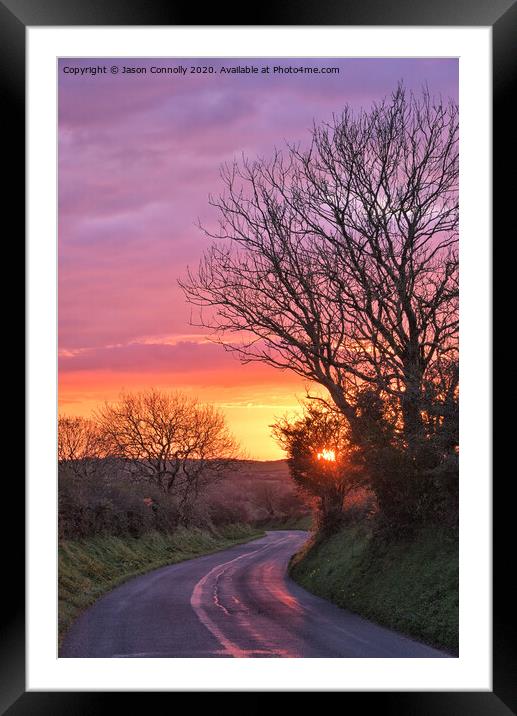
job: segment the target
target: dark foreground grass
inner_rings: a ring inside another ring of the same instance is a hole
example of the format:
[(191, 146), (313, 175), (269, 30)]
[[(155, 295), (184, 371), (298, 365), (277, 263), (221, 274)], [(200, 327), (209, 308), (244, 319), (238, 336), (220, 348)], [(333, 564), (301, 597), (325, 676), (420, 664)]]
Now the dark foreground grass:
[(59, 546), (59, 615), (58, 619), (60, 644), (69, 627), (78, 615), (104, 593), (132, 577), (163, 566), (224, 549), (236, 544), (242, 543), (261, 536), (264, 532), (246, 525), (230, 525), (213, 532), (197, 529), (179, 529), (172, 535), (149, 533), (138, 538), (101, 536), (77, 541), (62, 541)]
[(291, 562), (291, 576), (304, 588), (341, 606), (388, 627), (455, 654), (458, 648), (458, 547), (457, 536), (437, 529), (423, 531), (409, 541), (388, 542), (373, 538), (370, 532), (362, 527), (348, 527), (326, 540), (313, 540)]

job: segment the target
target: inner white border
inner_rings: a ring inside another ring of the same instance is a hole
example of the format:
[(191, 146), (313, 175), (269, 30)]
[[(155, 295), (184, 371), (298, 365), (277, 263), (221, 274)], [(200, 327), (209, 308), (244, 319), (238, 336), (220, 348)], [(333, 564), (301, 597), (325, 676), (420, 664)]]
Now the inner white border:
[[(228, 28), (115, 27), (57, 28), (27, 28), (28, 64), (28, 403), (27, 566), (27, 690), (35, 690), (421, 690), (491, 690), (491, 525), (489, 345), (490, 341), (491, 133), (491, 28), (236, 27)], [(461, 343), (460, 488), (460, 659), (58, 659), (56, 655), (56, 428), (56, 233), (56, 58), (73, 56), (260, 57), (324, 56), (345, 57), (455, 56), (460, 58)]]

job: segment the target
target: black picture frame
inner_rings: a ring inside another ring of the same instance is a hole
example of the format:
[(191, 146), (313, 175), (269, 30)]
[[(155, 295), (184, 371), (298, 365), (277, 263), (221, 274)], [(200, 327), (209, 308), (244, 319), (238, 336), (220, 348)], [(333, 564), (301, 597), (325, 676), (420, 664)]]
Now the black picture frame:
[[(510, 82), (515, 73), (515, 54), (517, 31), (517, 4), (511, 0), (474, 1), (470, 0), (399, 0), (395, 3), (373, 0), (356, 1), (312, 0), (303, 3), (284, 0), (276, 5), (254, 5), (246, 22), (242, 14), (243, 7), (227, 3), (202, 6), (203, 23), (198, 23), (200, 7), (156, 0), (0, 0), (0, 74), (3, 99), (4, 146), (15, 148), (13, 159), (4, 170), (10, 177), (3, 195), (4, 204), (15, 217), (16, 247), (23, 252), (22, 232), (25, 188), (25, 31), (27, 26), (128, 25), (319, 25), (491, 26), (493, 35), (493, 155), (495, 168), (493, 186), (493, 230), (503, 239), (503, 223), (515, 201), (513, 182), (506, 177), (505, 166), (515, 167), (515, 145), (508, 140), (514, 136), (515, 117), (507, 110), (511, 105)], [(506, 545), (513, 543), (513, 507), (506, 493), (503, 472), (502, 481), (494, 486), (493, 692), (340, 692), (341, 708), (357, 713), (366, 707), (381, 713), (418, 716), (437, 715), (508, 716), (517, 705), (516, 651), (511, 626), (515, 627), (513, 595), (510, 585), (513, 570), (508, 561)], [(98, 714), (118, 706), (121, 693), (79, 692), (25, 692), (24, 530), (15, 523), (6, 536), (3, 553), (5, 583), (2, 592), (6, 603), (2, 610), (0, 712), (15, 716), (23, 714)], [(4, 496), (21, 513), (24, 502), (23, 481), (18, 471), (12, 469)], [(258, 693), (252, 700), (245, 693), (238, 699), (240, 712), (257, 712), (264, 704), (265, 693)], [(125, 694), (131, 699), (130, 713), (149, 706), (149, 692)], [(284, 698), (277, 700), (283, 710)], [(161, 694), (170, 699), (172, 694)]]

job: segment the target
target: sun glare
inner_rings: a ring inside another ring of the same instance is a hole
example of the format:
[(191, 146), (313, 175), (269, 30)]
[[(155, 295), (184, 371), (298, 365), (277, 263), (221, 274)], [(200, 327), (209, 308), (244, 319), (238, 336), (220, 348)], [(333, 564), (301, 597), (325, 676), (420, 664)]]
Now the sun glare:
[(317, 454), (317, 459), (320, 460), (325, 460), (330, 462), (334, 462), (336, 459), (334, 450), (322, 449), (322, 451), (318, 453)]

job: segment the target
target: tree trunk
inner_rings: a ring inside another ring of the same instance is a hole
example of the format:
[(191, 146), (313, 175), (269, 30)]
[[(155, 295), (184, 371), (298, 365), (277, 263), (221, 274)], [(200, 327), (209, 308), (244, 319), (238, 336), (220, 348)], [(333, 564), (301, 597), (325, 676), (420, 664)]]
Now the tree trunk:
[(424, 435), (424, 424), (421, 412), (422, 410), (422, 391), (423, 373), (417, 357), (405, 361), (404, 368), (405, 390), (401, 399), (401, 404), (403, 424), (403, 432), (408, 448), (410, 456), (414, 457)]
[(319, 529), (329, 534), (337, 531), (342, 524), (343, 516), (343, 496), (340, 490), (329, 489), (320, 499)]

